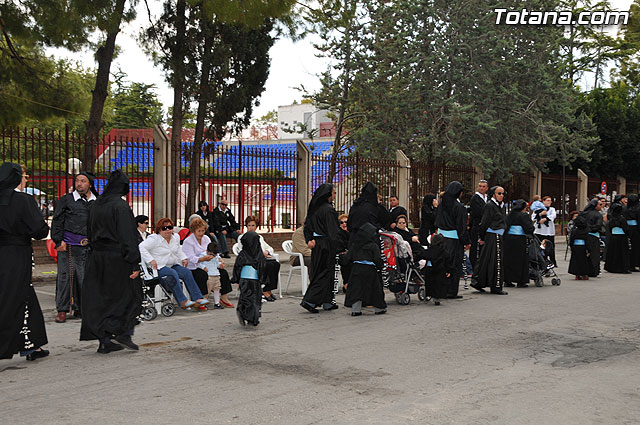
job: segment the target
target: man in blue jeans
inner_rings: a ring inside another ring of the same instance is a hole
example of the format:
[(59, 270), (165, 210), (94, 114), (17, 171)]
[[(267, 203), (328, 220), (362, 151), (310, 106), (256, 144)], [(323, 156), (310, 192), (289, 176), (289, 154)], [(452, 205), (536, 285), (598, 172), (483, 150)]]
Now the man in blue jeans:
[(220, 251), (223, 258), (230, 258), (229, 249), (226, 239), (228, 236), (236, 242), (238, 238), (238, 234), (237, 232), (240, 228), (228, 206), (228, 203), (226, 199), (221, 199), (213, 213), (217, 214), (220, 227), (215, 233), (220, 245)]

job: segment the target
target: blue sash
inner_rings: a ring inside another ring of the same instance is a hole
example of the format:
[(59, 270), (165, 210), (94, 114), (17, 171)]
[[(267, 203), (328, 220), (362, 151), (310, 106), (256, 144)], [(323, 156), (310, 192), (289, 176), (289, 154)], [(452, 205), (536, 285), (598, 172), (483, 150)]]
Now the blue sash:
[(633, 220), (627, 220), (627, 225), (630, 226), (637, 226), (639, 221), (631, 219)]
[(356, 260), (358, 261), (353, 261), (354, 264), (361, 264), (366, 265), (375, 266), (375, 263), (371, 262), (372, 261), (360, 260)]
[(316, 237), (324, 237), (324, 235), (319, 234), (315, 232), (313, 232), (313, 236)]
[(438, 228), (438, 233), (442, 235), (443, 237), (451, 239), (459, 239), (459, 237), (457, 231), (458, 230), (446, 230)]
[(515, 235), (524, 236), (525, 234), (523, 229), (522, 226), (518, 225), (511, 225), (507, 233), (509, 235)]
[(489, 233), (497, 234), (499, 235), (503, 235), (504, 233), (504, 229), (499, 229), (495, 230), (491, 228), (488, 228), (487, 231)]
[(430, 260), (428, 260), (426, 264), (427, 267), (431, 267), (433, 266)]
[(247, 279), (258, 280), (258, 271), (252, 266), (246, 265), (242, 267), (241, 272), (240, 278), (243, 279)]
[(575, 239), (573, 243), (574, 246), (585, 246), (585, 241), (582, 239)]
[(620, 227), (613, 227), (611, 231), (612, 235), (625, 235), (625, 234), (624, 230)]
[(597, 238), (601, 237), (600, 236), (599, 233), (593, 232), (589, 232), (588, 234)]

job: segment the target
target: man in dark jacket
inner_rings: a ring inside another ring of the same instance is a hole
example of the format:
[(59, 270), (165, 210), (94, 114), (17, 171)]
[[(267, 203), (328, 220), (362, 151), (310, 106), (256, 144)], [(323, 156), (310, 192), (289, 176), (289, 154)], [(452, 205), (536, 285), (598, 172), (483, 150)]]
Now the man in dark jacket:
[(96, 198), (94, 184), (95, 175), (87, 172), (80, 172), (75, 179), (75, 190), (71, 193), (62, 196), (56, 203), (51, 228), (51, 238), (55, 244), (58, 255), (56, 292), (56, 307), (58, 313), (55, 320), (58, 324), (66, 321), (66, 316), (70, 309), (74, 311), (74, 316), (78, 316), (81, 304), (80, 300), (86, 260), (89, 250), (89, 242), (87, 234), (87, 222), (90, 209)]
[(389, 199), (390, 208), (389, 209), (389, 213), (391, 218), (391, 222), (390, 226), (392, 229), (395, 228), (397, 219), (400, 215), (405, 215), (403, 216), (408, 217), (407, 209), (399, 205), (399, 200), (397, 196), (393, 195)]
[(478, 184), (476, 193), (472, 197), (470, 203), (469, 225), (469, 229), (471, 244), (469, 255), (472, 266), (474, 266), (478, 258), (479, 258), (481, 246), (478, 245), (478, 235), (484, 207), (487, 201), (488, 182), (485, 180), (481, 180)]
[(219, 201), (217, 208), (213, 211), (217, 216), (220, 228), (216, 232), (216, 237), (220, 244), (220, 250), (223, 258), (230, 258), (228, 245), (226, 239), (228, 236), (237, 242), (239, 226), (236, 221), (234, 216), (228, 207), (228, 203), (226, 199), (223, 199)]

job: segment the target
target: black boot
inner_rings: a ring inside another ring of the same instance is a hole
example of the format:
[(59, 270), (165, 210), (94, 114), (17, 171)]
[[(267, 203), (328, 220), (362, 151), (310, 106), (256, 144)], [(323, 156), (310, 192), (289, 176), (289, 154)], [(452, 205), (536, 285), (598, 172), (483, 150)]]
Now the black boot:
[(130, 335), (120, 335), (115, 337), (116, 341), (123, 345), (125, 347), (132, 350), (139, 350), (139, 346), (133, 342)]
[(107, 353), (123, 350), (124, 347), (122, 345), (115, 343), (110, 340), (103, 341), (101, 341), (98, 349), (97, 352), (103, 354), (109, 354)]

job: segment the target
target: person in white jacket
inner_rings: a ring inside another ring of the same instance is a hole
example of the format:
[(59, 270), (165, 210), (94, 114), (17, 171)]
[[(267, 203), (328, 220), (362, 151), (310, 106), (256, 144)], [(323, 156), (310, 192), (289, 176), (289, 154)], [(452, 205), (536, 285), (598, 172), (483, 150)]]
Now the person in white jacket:
[(536, 215), (538, 215), (538, 222), (534, 224), (534, 234), (536, 234), (541, 241), (545, 240), (549, 241), (545, 245), (545, 254), (554, 265), (557, 266), (555, 255), (555, 219), (557, 215), (555, 208), (551, 206), (552, 202), (552, 198), (549, 196), (543, 196), (542, 201), (547, 211), (540, 211), (539, 213), (533, 212), (532, 216), (532, 220), (536, 221)]
[[(179, 236), (173, 233), (173, 222), (168, 218), (162, 218), (157, 222), (155, 233), (147, 237), (139, 246), (142, 260), (158, 271), (158, 277), (169, 276), (170, 289), (177, 301), (183, 309), (193, 306), (199, 309), (206, 309), (205, 305), (209, 303), (203, 296), (190, 270), (186, 268), (188, 260), (182, 249)], [(193, 301), (189, 301), (182, 291), (179, 279), (182, 279)]]

